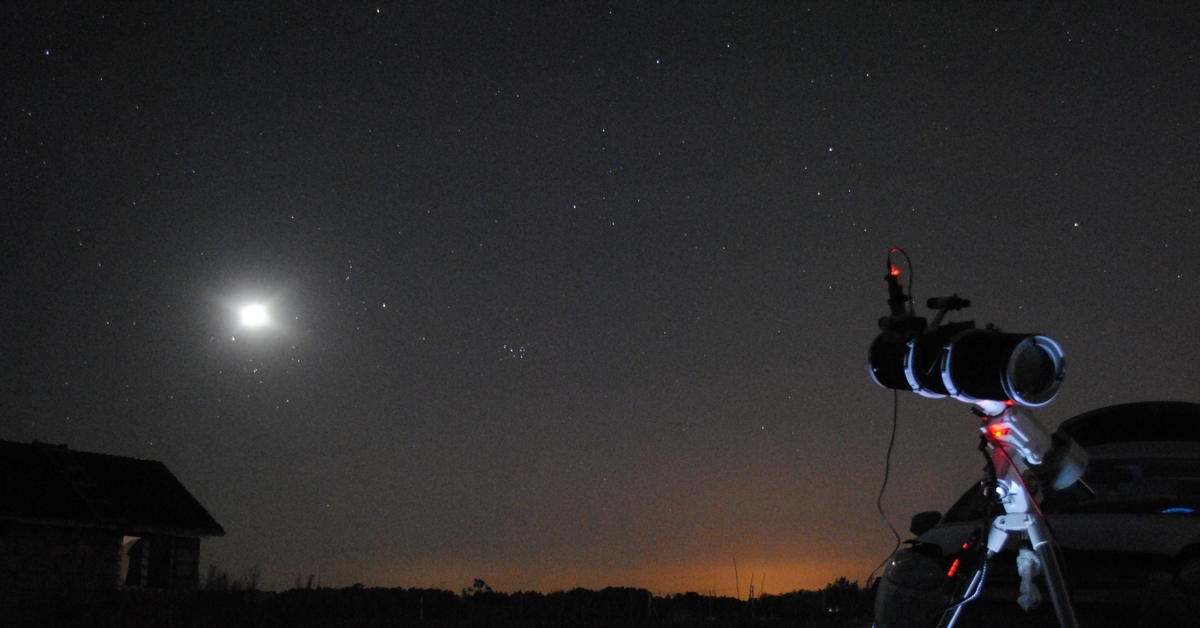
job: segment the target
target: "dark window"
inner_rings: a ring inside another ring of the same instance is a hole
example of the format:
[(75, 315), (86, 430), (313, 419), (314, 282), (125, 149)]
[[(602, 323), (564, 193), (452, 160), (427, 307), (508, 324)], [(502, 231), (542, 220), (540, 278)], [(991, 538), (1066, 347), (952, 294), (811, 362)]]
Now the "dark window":
[(987, 499), (980, 485), (976, 484), (963, 495), (946, 513), (942, 519), (942, 523), (950, 523), (983, 520), (986, 516)]
[(146, 583), (146, 570), (149, 551), (148, 539), (136, 538), (128, 548), (128, 565), (124, 585), (134, 587), (143, 587)]
[(152, 541), (152, 549), (148, 566), (146, 587), (157, 589), (170, 589), (173, 584), (172, 580), (174, 553), (174, 537), (154, 537)]
[[(1092, 492), (1077, 483), (1064, 490), (1049, 492), (1039, 505), (1046, 514), (1118, 513), (1131, 514), (1163, 514), (1200, 516), (1200, 459), (1099, 459), (1090, 462), (1083, 479)], [(986, 517), (987, 500), (978, 485), (966, 492), (947, 512), (942, 521), (946, 523), (982, 520)]]
[(1061, 491), (1049, 493), (1042, 504), (1043, 510), (1050, 514), (1059, 513), (1200, 514), (1200, 459), (1130, 459), (1108, 460), (1092, 460), (1083, 478), (1093, 493), (1078, 484)]

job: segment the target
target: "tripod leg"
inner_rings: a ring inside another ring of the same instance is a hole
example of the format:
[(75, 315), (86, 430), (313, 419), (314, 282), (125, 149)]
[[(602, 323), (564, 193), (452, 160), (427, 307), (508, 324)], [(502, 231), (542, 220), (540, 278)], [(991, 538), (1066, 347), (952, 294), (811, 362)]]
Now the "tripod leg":
[(963, 592), (960, 600), (943, 612), (938, 628), (952, 628), (956, 623), (966, 604), (978, 596), (982, 588), (990, 558), (990, 554), (980, 565), (975, 572), (971, 580)]
[(1052, 543), (1040, 543), (1036, 549), (1042, 564), (1047, 587), (1058, 619), (1059, 625), (1063, 628), (1078, 628), (1079, 624), (1067, 591), (1060, 561), (1056, 550)]

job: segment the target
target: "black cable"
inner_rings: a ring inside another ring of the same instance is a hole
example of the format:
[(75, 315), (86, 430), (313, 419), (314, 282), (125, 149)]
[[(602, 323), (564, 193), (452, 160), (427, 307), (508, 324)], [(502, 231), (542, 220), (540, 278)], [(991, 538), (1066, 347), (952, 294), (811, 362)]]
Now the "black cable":
[(995, 517), (994, 513), (1002, 506), (1000, 502), (998, 473), (989, 449), (989, 442), (985, 435), (980, 435), (978, 449), (985, 459), (984, 474), (985, 476), (980, 485), (985, 497), (983, 516), (984, 521), (990, 523)]
[(892, 533), (895, 538), (895, 545), (893, 549), (883, 560), (866, 578), (868, 584), (875, 575), (887, 562), (890, 557), (899, 549), (901, 542), (900, 536), (888, 518), (882, 506), (882, 501), (890, 476), (890, 460), (893, 450), (897, 431), (898, 417), (898, 392), (893, 389), (893, 405), (892, 428), (889, 444), (885, 458), (885, 472), (883, 482), (877, 497), (877, 509), (882, 519)]
[[(984, 479), (980, 481), (980, 488), (983, 492), (985, 500), (981, 514), (989, 529), (994, 518), (993, 514), (1001, 504), (998, 495), (998, 489), (999, 483), (997, 470), (989, 450), (989, 442), (985, 436), (981, 435), (979, 441), (978, 449), (985, 457)], [(963, 590), (963, 599), (937, 613), (942, 614), (953, 611), (971, 601), (973, 597), (967, 598), (968, 594), (977, 593), (982, 587), (986, 579), (992, 558), (986, 546), (986, 537), (981, 537), (980, 542), (985, 544), (982, 549), (983, 558), (978, 569), (979, 573), (979, 583), (974, 592), (967, 590)]]
[[(883, 521), (895, 538), (895, 544), (892, 550), (874, 570), (870, 573), (866, 579), (868, 583), (886, 564), (888, 560), (899, 548), (901, 544), (901, 537), (887, 516), (883, 508), (882, 502), (890, 477), (890, 460), (893, 452), (897, 430), (898, 420), (898, 392), (893, 389), (893, 404), (892, 427), (887, 452), (885, 458), (885, 471), (883, 481), (876, 500), (877, 509)], [(910, 304), (908, 310), (911, 314), (911, 300), (913, 280), (913, 269), (911, 260), (903, 249), (894, 246), (888, 253), (886, 260), (889, 274), (894, 272), (891, 260), (893, 253), (898, 253), (903, 257), (908, 268), (907, 278), (908, 282), (907, 293)]]

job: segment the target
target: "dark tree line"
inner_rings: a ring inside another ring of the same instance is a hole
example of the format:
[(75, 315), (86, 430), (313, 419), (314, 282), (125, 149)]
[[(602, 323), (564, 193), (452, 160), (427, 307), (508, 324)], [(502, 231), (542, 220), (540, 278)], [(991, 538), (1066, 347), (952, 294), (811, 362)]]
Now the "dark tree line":
[(842, 578), (819, 591), (800, 591), (745, 600), (692, 593), (657, 596), (642, 588), (610, 587), (599, 590), (577, 589), (547, 593), (531, 591), (497, 592), (480, 579), (458, 593), (439, 589), (350, 587), (325, 589), (310, 583), (282, 592), (264, 592), (245, 587), (211, 588), (193, 592), (119, 592), (112, 597), (86, 605), (55, 604), (37, 608), (37, 613), (10, 617), (6, 625), (71, 626), (133, 626), (179, 628), (227, 626), (257, 628), (294, 627), (352, 627), (365, 626), (432, 627), (510, 626), (514, 628), (563, 626), (576, 627), (795, 626), (870, 626), (871, 592)]

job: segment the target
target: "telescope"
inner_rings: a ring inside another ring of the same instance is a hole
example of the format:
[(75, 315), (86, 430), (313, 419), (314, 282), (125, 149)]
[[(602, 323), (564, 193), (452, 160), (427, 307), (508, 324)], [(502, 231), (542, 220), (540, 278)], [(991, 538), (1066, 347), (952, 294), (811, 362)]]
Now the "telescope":
[(968, 308), (971, 301), (954, 296), (928, 299), (926, 306), (937, 312), (932, 324), (913, 313), (912, 297), (900, 285), (900, 270), (892, 263), (889, 253), (887, 281), (889, 289), (891, 314), (880, 319), (881, 332), (870, 345), (868, 360), (871, 378), (879, 385), (893, 390), (910, 391), (930, 398), (949, 397), (972, 404), (991, 401), (1033, 407), (1044, 406), (1056, 396), (1065, 376), (1065, 362), (1061, 347), (1048, 336), (1030, 333), (1004, 333), (991, 326), (981, 329), (971, 322), (939, 324), (947, 312)]
[[(982, 553), (983, 558), (967, 580), (964, 573), (954, 587), (956, 601), (942, 611), (939, 628), (954, 628), (965, 604), (979, 597), (992, 559), (1014, 538), (1030, 545), (1025, 561), (1043, 571), (1061, 628), (1079, 628), (1066, 586), (1056, 541), (1036, 501), (1037, 489), (1031, 490), (1025, 474), (1032, 473), (1042, 479), (1047, 490), (1061, 490), (1081, 480), (1087, 466), (1087, 453), (1069, 437), (1050, 433), (1020, 406), (1039, 407), (1052, 401), (1064, 380), (1065, 364), (1061, 347), (1047, 336), (1030, 333), (1003, 333), (990, 325), (980, 330), (972, 321), (941, 324), (947, 313), (968, 308), (971, 302), (956, 295), (927, 300), (927, 308), (937, 311), (932, 323), (914, 314), (910, 280), (908, 293), (900, 283), (901, 272), (892, 262), (892, 254), (908, 255), (895, 247), (888, 254), (889, 315), (879, 319), (881, 332), (871, 344), (868, 355), (870, 375), (878, 385), (898, 391), (912, 391), (926, 397), (948, 397), (973, 404), (973, 412), (983, 420), (981, 449), (989, 459), (987, 481), (981, 484), (986, 496), (1003, 507), (1005, 514), (991, 519), (985, 543), (981, 537), (964, 545), (963, 553)], [(1022, 595), (1017, 602), (1028, 611), (1041, 598), (1032, 582), (1034, 567), (1021, 571)], [(946, 577), (954, 577), (954, 567)]]

